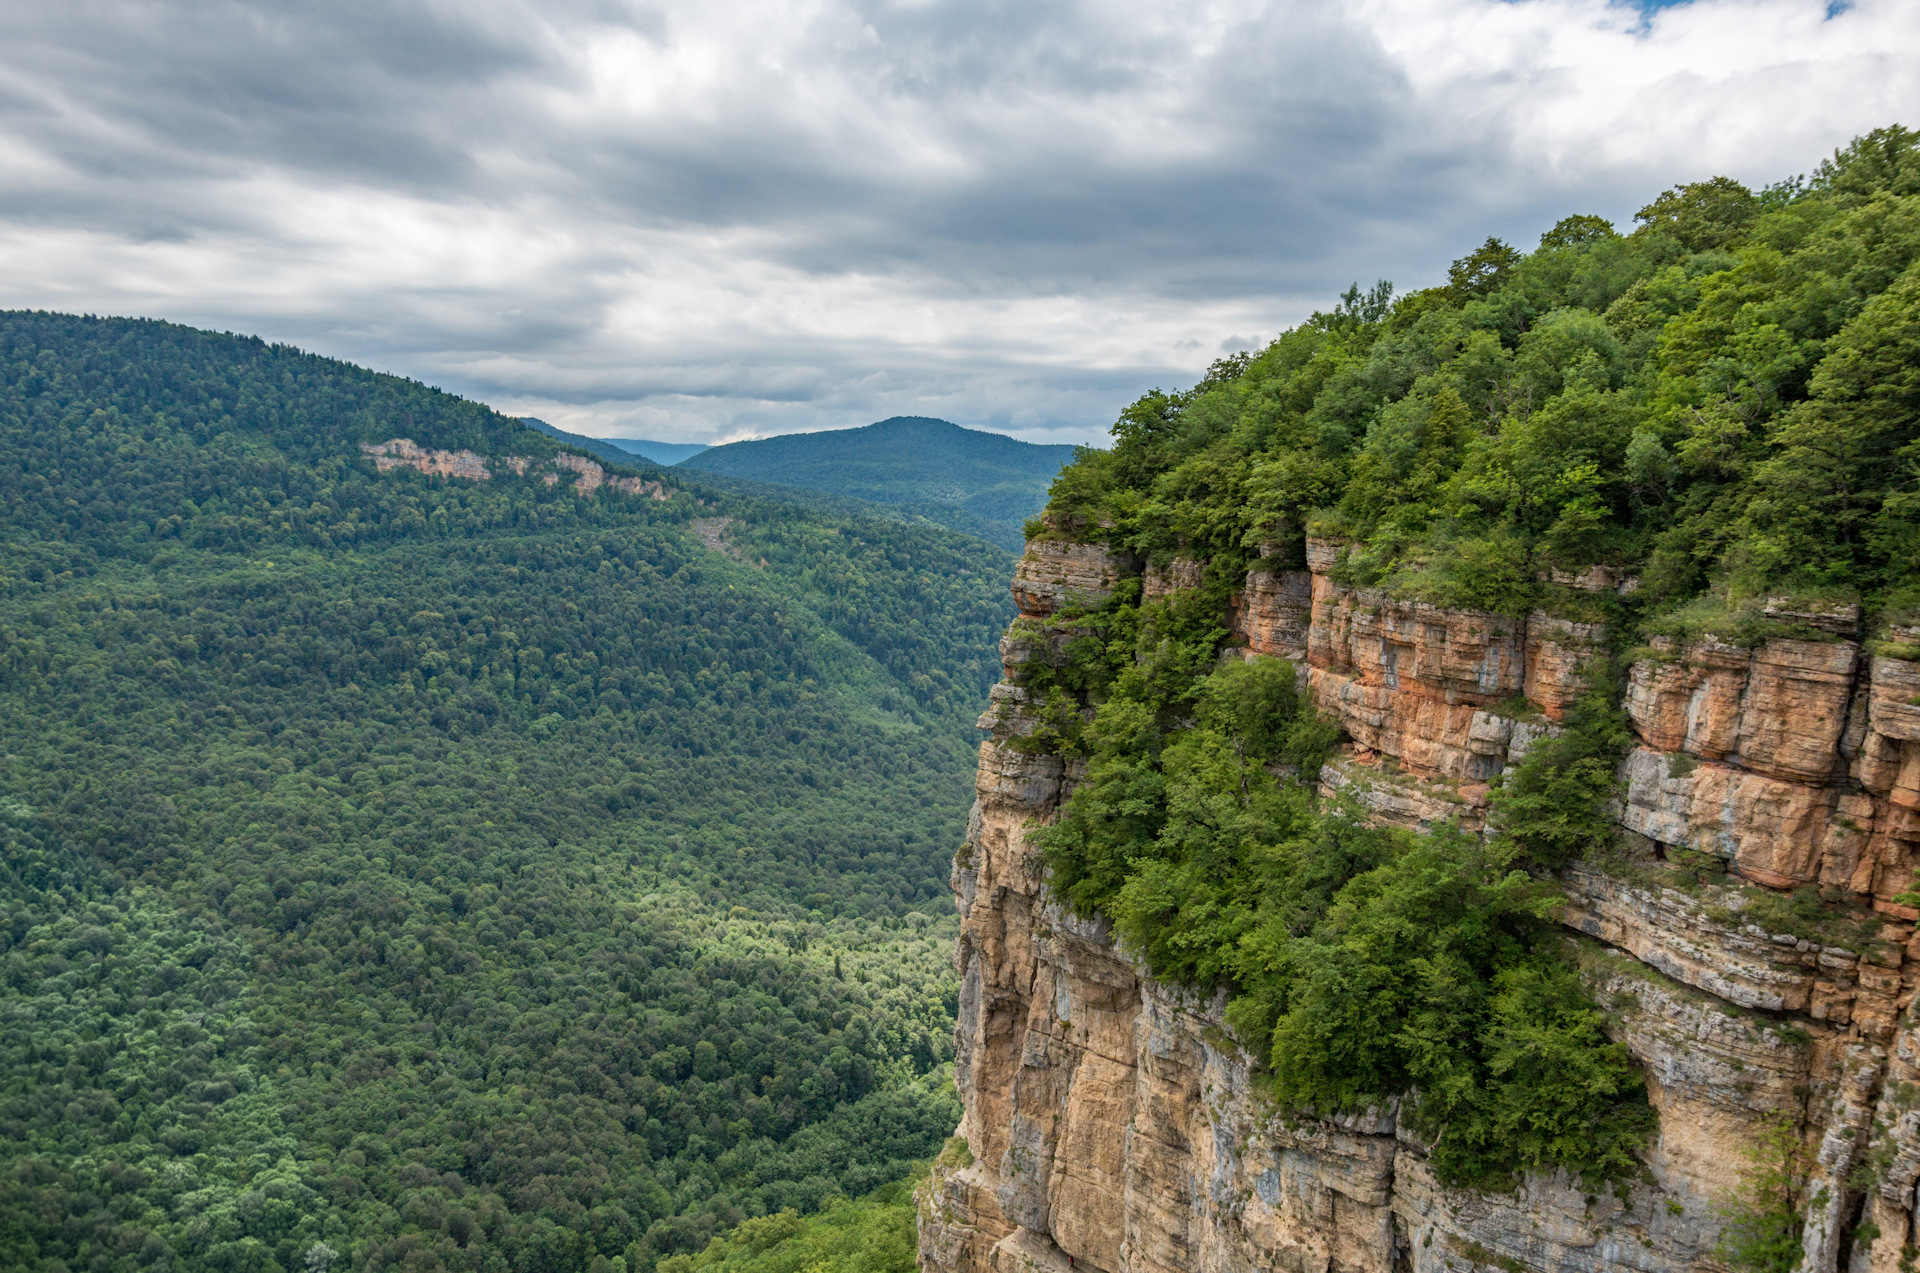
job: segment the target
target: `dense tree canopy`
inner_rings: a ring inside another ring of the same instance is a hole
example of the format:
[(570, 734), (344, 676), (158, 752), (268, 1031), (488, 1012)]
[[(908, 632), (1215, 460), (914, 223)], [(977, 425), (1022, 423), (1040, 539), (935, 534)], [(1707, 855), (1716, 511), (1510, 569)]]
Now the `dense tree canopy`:
[(1111, 452), (1086, 451), (1053, 492), (1056, 534), (1099, 523), (1104, 535), (1142, 551), (1245, 558), (1264, 543), (1294, 553), (1305, 530), (1352, 542), (1348, 571), (1417, 596), (1520, 612), (1553, 595), (1543, 575), (1603, 563), (1642, 575), (1648, 604), (1671, 605), (1710, 590), (1732, 607), (1764, 592), (1798, 591), (1862, 598), (1891, 613), (1913, 605), (1916, 493), (1914, 333), (1920, 230), (1916, 134), (1896, 125), (1860, 139), (1820, 166), (1813, 179), (1753, 193), (1724, 177), (1675, 188), (1648, 205), (1626, 236), (1592, 215), (1565, 218), (1527, 255), (1493, 239), (1453, 266), (1447, 286), (1398, 298), (1358, 293), (1183, 394), (1151, 393), (1122, 413)]
[[(0, 926), (0, 1264), (48, 1269), (589, 1268), (618, 1259), (634, 1270), (745, 1218), (869, 1191), (935, 1150), (958, 1114), (945, 1078), (953, 1005), (946, 867), (970, 801), (971, 729), (1006, 619), (1006, 553), (940, 529), (683, 488), (667, 502), (602, 488), (589, 499), (538, 472), (559, 444), (466, 401), (288, 349), (155, 323), (0, 315), (0, 792), (6, 802)], [(490, 482), (376, 471), (357, 446), (398, 436), (492, 460)]]

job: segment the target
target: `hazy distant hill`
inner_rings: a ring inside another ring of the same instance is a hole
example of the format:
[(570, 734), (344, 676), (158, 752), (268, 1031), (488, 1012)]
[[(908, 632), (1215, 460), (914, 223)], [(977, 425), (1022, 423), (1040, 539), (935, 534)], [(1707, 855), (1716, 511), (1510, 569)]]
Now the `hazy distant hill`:
[[(647, 470), (670, 465), (704, 448), (697, 445), (688, 450), (673, 444), (655, 443), (638, 440), (597, 439), (564, 431), (542, 420), (532, 417), (520, 417), (520, 422), (528, 427), (595, 455), (607, 462)], [(660, 447), (681, 452), (670, 459), (642, 451), (640, 447)]]
[(674, 443), (643, 439), (610, 438), (605, 441), (621, 449), (665, 465), (674, 465), (711, 448), (707, 444), (691, 443)]
[(1075, 455), (1073, 446), (1032, 444), (998, 434), (966, 429), (943, 420), (920, 417), (894, 417), (863, 428), (781, 436), (712, 447), (675, 467), (820, 490), (902, 507), (935, 521), (1016, 550), (1021, 542), (1021, 523), (1042, 509), (1052, 477)]
[(593, 438), (564, 431), (538, 418), (521, 416), (521, 422), (536, 430), (561, 439), (615, 463), (630, 464), (636, 456), (657, 465), (671, 466), (709, 449), (708, 444), (663, 442), (645, 439)]

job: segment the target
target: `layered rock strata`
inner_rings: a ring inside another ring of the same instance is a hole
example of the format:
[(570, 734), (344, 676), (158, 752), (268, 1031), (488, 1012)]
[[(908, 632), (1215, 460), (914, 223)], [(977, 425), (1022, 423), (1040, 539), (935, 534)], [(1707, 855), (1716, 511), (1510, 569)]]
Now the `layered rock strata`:
[[(1619, 821), (1645, 845), (1644, 866), (1580, 864), (1567, 871), (1565, 925), (1612, 1033), (1642, 1062), (1661, 1122), (1644, 1178), (1620, 1195), (1587, 1195), (1565, 1179), (1531, 1179), (1509, 1196), (1447, 1190), (1432, 1177), (1421, 1143), (1390, 1107), (1331, 1122), (1284, 1117), (1256, 1094), (1250, 1060), (1224, 1028), (1222, 1000), (1156, 981), (1111, 940), (1104, 924), (1074, 917), (1050, 893), (1027, 830), (1051, 818), (1079, 775), (1074, 761), (1033, 751), (1021, 666), (1066, 657), (1062, 611), (1107, 597), (1139, 564), (1097, 546), (1034, 543), (1013, 584), (1024, 617), (1001, 647), (1009, 678), (985, 717), (975, 812), (952, 877), (962, 919), (957, 1079), (966, 1109), (954, 1143), (919, 1194), (921, 1263), (930, 1273), (1312, 1271), (1715, 1269), (1725, 1205), (1750, 1145), (1780, 1122), (1798, 1132), (1809, 1154), (1803, 1270), (1895, 1273), (1911, 1261), (1920, 1159), (1920, 1033), (1908, 1011), (1920, 987), (1920, 948), (1905, 901), (1920, 844), (1920, 663), (1886, 655), (1911, 651), (1920, 632), (1895, 630), (1878, 658), (1856, 641), (1858, 613), (1785, 616), (1833, 637), (1740, 648), (1714, 639), (1654, 645), (1631, 666), (1625, 706), (1639, 741), (1623, 765)], [(1380, 820), (1417, 828), (1448, 818), (1479, 824), (1492, 779), (1558, 728), (1607, 632), (1542, 613), (1520, 619), (1424, 606), (1333, 580), (1337, 546), (1309, 541), (1307, 571), (1255, 568), (1233, 600), (1232, 628), (1247, 657), (1288, 656), (1346, 741), (1320, 785)], [(1803, 883), (1847, 890), (1884, 923), (1874, 943), (1824, 944), (1775, 932), (1760, 920), (1768, 893)], [(1149, 597), (1198, 583), (1200, 564), (1172, 562), (1141, 580)], [(1633, 581), (1592, 571), (1562, 584), (1630, 593)], [(1670, 882), (1698, 864), (1700, 883), (1681, 889)]]

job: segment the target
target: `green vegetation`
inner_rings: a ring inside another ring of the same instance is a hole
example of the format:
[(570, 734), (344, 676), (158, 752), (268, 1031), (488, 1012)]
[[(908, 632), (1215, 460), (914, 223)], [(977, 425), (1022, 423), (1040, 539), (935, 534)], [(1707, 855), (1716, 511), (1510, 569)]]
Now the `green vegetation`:
[(749, 1220), (694, 1255), (676, 1255), (660, 1263), (661, 1273), (912, 1273), (916, 1266), (916, 1221), (912, 1191), (925, 1174), (922, 1170), (909, 1179), (893, 1182), (858, 1200), (837, 1199), (816, 1215), (804, 1217), (790, 1209), (762, 1218)]
[(1633, 738), (1624, 712), (1619, 705), (1619, 672), (1610, 660), (1601, 659), (1589, 667), (1587, 688), (1568, 712), (1561, 732), (1536, 742), (1521, 761), (1506, 772), (1492, 799), (1502, 840), (1535, 867), (1552, 870), (1578, 858), (1601, 856), (1610, 850), (1619, 829), (1608, 807), (1615, 794), (1615, 773)]
[[(612, 440), (592, 438), (564, 431), (534, 417), (521, 417), (520, 422), (532, 430), (558, 440), (568, 447), (586, 452), (609, 464), (643, 468), (649, 470), (665, 467), (666, 463), (625, 447)], [(649, 446), (665, 445), (648, 443)]]
[(1018, 552), (1022, 522), (1045, 506), (1048, 484), (1076, 452), (1071, 446), (1033, 444), (928, 418), (894, 417), (863, 428), (779, 436), (712, 447), (682, 461), (678, 468), (798, 487), (893, 506)]
[[(1008, 556), (940, 529), (689, 489), (664, 503), (603, 488), (590, 500), (499, 460), (560, 454), (562, 445), (469, 402), (297, 351), (158, 323), (0, 315), (0, 823), (6, 837), (0, 911), (0, 1265), (39, 1269), (585, 1269), (620, 1258), (635, 1273), (749, 1218), (867, 1193), (936, 1152), (959, 1113), (946, 1073), (954, 1004), (946, 865), (971, 797), (972, 719), (996, 670)], [(491, 482), (375, 472), (356, 444), (398, 436), (491, 459)]]
[(708, 449), (707, 444), (672, 443), (641, 439), (596, 439), (564, 431), (534, 417), (521, 417), (523, 424), (615, 463), (630, 465), (642, 460), (659, 466), (670, 466)]
[[(1360, 1110), (1390, 1096), (1418, 1093), (1402, 1114), (1429, 1140), (1434, 1169), (1446, 1182), (1503, 1188), (1518, 1171), (1567, 1167), (1594, 1181), (1625, 1179), (1653, 1123), (1641, 1081), (1624, 1047), (1609, 1042), (1557, 940), (1550, 913), (1560, 898), (1513, 835), (1490, 844), (1447, 823), (1427, 836), (1369, 827), (1348, 809), (1315, 810), (1309, 786), (1293, 775), (1316, 773), (1336, 733), (1298, 698), (1293, 667), (1284, 660), (1214, 661), (1220, 629), (1204, 625), (1207, 589), (1138, 607), (1120, 602), (1077, 623), (1104, 623), (1130, 657), (1083, 663), (1120, 669), (1088, 695), (1099, 704), (1085, 732), (1089, 769), (1055, 823), (1036, 832), (1058, 886), (1076, 909), (1110, 915), (1122, 940), (1163, 977), (1232, 987), (1227, 1022), (1269, 1065), (1265, 1082), (1284, 1108), (1329, 1113)], [(1564, 836), (1542, 835), (1547, 852), (1560, 851)]]
[(1749, 1166), (1736, 1193), (1718, 1207), (1726, 1224), (1716, 1253), (1732, 1267), (1767, 1273), (1790, 1273), (1800, 1267), (1803, 1254), (1804, 1203), (1810, 1163), (1808, 1154), (1794, 1125), (1783, 1117), (1767, 1125), (1749, 1151)]
[[(1654, 634), (1742, 641), (1822, 635), (1785, 617), (1855, 600), (1879, 618), (1911, 617), (1920, 596), (1920, 135), (1894, 126), (1855, 141), (1813, 175), (1756, 193), (1722, 177), (1671, 190), (1641, 211), (1630, 235), (1591, 215), (1563, 219), (1527, 254), (1493, 239), (1453, 265), (1446, 285), (1395, 298), (1389, 285), (1359, 290), (1256, 353), (1222, 361), (1191, 391), (1149, 393), (1120, 414), (1110, 452), (1085, 451), (1056, 480), (1040, 533), (1103, 541), (1159, 563), (1179, 554), (1205, 563), (1202, 587), (1147, 605), (1129, 588), (1097, 611), (1052, 620), (1058, 654), (1022, 679), (1049, 708), (1042, 744), (1086, 753), (1089, 775), (1042, 838), (1056, 881), (1077, 909), (1104, 913), (1159, 974), (1231, 989), (1230, 1023), (1269, 1063), (1274, 1096), (1289, 1108), (1330, 1113), (1399, 1098), (1445, 1180), (1495, 1187), (1537, 1167), (1615, 1181), (1632, 1174), (1652, 1117), (1627, 1053), (1607, 1039), (1553, 930), (1554, 871), (1573, 857), (1606, 852), (1615, 831), (1604, 814), (1627, 735), (1617, 709), (1619, 664), (1601, 665), (1562, 737), (1537, 744), (1497, 791), (1491, 842), (1443, 826), (1424, 840), (1367, 828), (1341, 809), (1314, 810), (1296, 773), (1312, 774), (1327, 731), (1294, 697), (1291, 669), (1221, 663), (1229, 594), (1257, 561), (1297, 568), (1310, 535), (1332, 542), (1334, 579), (1440, 605), (1604, 623), (1620, 650)], [(1638, 588), (1582, 593), (1566, 582), (1598, 566)], [(1800, 915), (1819, 900), (1795, 897), (1771, 908)]]
[(624, 451), (659, 464), (670, 466), (710, 448), (710, 444), (700, 443), (675, 443), (644, 439), (613, 438), (606, 441)]
[(1544, 572), (1608, 564), (1642, 576), (1641, 605), (1664, 610), (1711, 591), (1732, 607), (1761, 594), (1850, 595), (1891, 610), (1910, 606), (1920, 509), (1913, 419), (1920, 410), (1920, 148), (1912, 131), (1893, 126), (1860, 139), (1821, 166), (1813, 179), (1752, 193), (1724, 178), (1673, 189), (1642, 211), (1628, 236), (1595, 217), (1566, 218), (1528, 255), (1493, 242), (1456, 264), (1448, 285), (1393, 299), (1386, 285), (1344, 299), (1252, 356), (1223, 362), (1192, 392), (1149, 394), (1122, 413), (1111, 452), (1086, 452), (1054, 487), (1054, 522), (1153, 554), (1220, 555), (1268, 543), (1294, 553), (1302, 530), (1352, 541), (1350, 576), (1439, 602), (1523, 613), (1540, 599)]

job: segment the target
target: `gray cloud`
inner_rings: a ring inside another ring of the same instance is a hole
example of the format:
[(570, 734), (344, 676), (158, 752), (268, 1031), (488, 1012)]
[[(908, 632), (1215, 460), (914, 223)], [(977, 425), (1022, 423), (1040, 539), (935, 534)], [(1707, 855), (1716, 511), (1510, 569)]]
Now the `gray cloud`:
[(1218, 352), (1263, 341), (1355, 279), (1424, 284), (1490, 231), (1523, 243), (1568, 210), (1624, 217), (1664, 184), (1720, 170), (1758, 181), (1790, 172), (1914, 102), (1920, 23), (1894, 0), (1867, 0), (1829, 21), (1822, 0), (1701, 0), (1651, 17), (1593, 0), (1112, 0), (1104, 4), (939, 0), (557, 2), (94, 0), (69, 6), (0, 6), (0, 304), (149, 314), (250, 331), (408, 374), (589, 432), (691, 438), (857, 424), (895, 412), (933, 414), (1037, 437), (1091, 439), (1143, 388), (1189, 380)]

